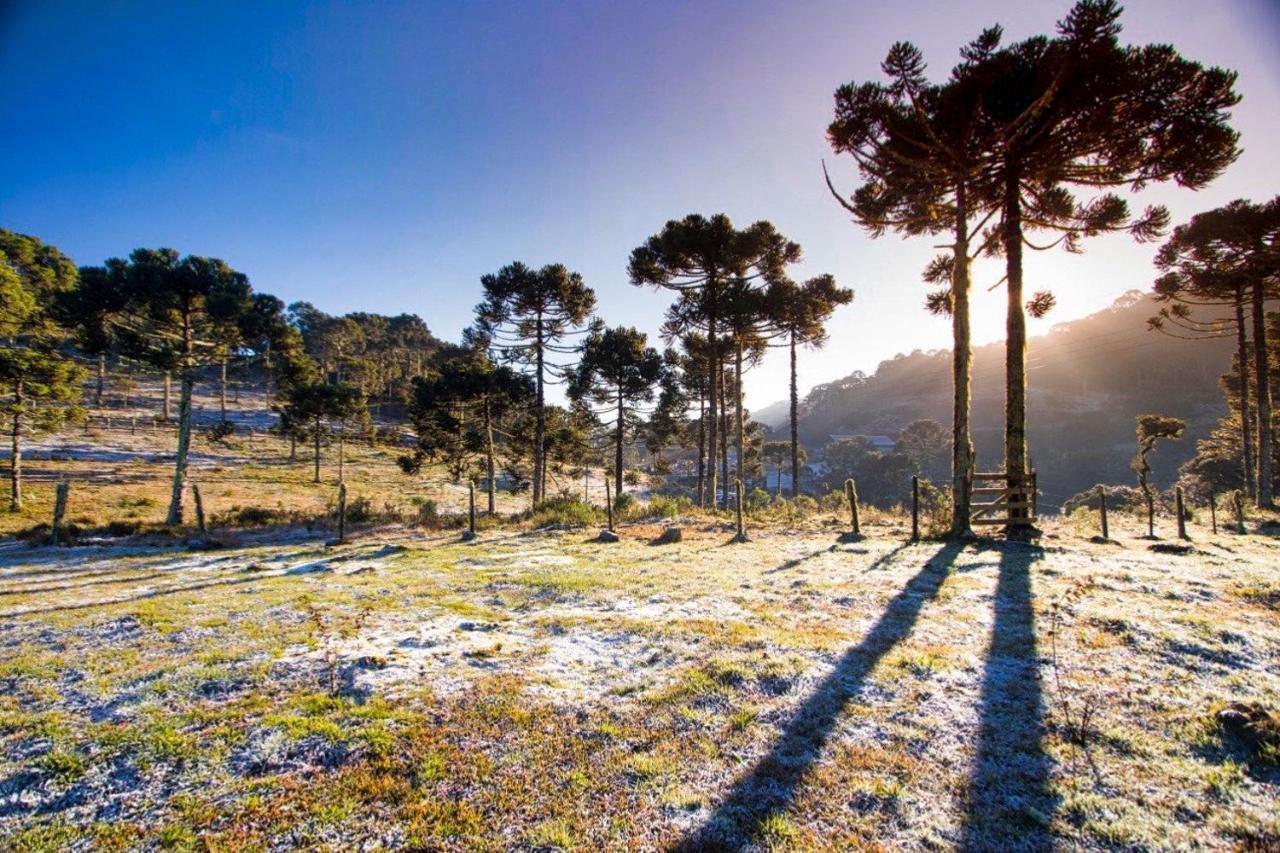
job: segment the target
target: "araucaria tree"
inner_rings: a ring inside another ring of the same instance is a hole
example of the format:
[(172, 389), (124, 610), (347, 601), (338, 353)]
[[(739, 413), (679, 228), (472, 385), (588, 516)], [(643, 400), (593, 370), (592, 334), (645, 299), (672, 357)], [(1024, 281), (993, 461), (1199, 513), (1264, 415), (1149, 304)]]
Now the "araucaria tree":
[[(692, 213), (681, 220), (673, 220), (631, 253), (628, 269), (632, 284), (676, 291), (677, 299), (669, 318), (668, 330), (673, 336), (691, 331), (705, 332), (707, 343), (707, 444), (713, 461), (722, 431), (718, 419), (722, 389), (722, 340), (728, 337), (735, 350), (738, 339), (730, 327), (741, 329), (746, 315), (730, 306), (731, 291), (740, 292), (782, 277), (786, 264), (799, 259), (800, 247), (779, 234), (772, 224), (762, 221), (738, 231), (724, 213), (709, 218)], [(715, 464), (710, 465), (709, 490), (713, 502), (717, 483)]]
[(661, 452), (684, 434), (687, 424), (687, 411), (689, 404), (681, 368), (682, 356), (670, 347), (663, 353), (664, 369), (656, 406), (644, 428), (644, 440), (648, 451), (652, 454), (656, 473), (662, 473)]
[(559, 356), (577, 352), (578, 346), (566, 340), (585, 331), (585, 324), (595, 307), (595, 294), (579, 275), (556, 263), (535, 270), (519, 262), (515, 262), (481, 279), (485, 299), (476, 308), (478, 333), (507, 361), (532, 367), (535, 386), (534, 413), (535, 417), (533, 488), (534, 503), (544, 499), (546, 480), (546, 417), (545, 386), (563, 378), (570, 367), (552, 360)]
[(1149, 414), (1137, 417), (1136, 431), (1138, 451), (1131, 464), (1137, 475), (1140, 489), (1143, 494), (1147, 509), (1148, 537), (1154, 537), (1154, 494), (1149, 482), (1151, 470), (1148, 458), (1160, 439), (1180, 439), (1185, 429), (1185, 422), (1175, 417)]
[(614, 495), (621, 495), (623, 486), (623, 451), (628, 427), (634, 424), (639, 406), (653, 401), (656, 388), (662, 380), (665, 364), (662, 355), (647, 345), (647, 337), (633, 328), (623, 327), (607, 328), (599, 327), (594, 329), (584, 344), (580, 361), (570, 378), (568, 389), (571, 399), (597, 406), (601, 415), (614, 417)]
[[(956, 79), (982, 90), (982, 138), (992, 140), (981, 161), (984, 179), (994, 185), (1001, 198), (1000, 246), (1007, 260), (1005, 469), (1010, 478), (1026, 475), (1026, 310), (1040, 315), (1054, 304), (1051, 294), (1038, 292), (1023, 306), (1022, 248), (1041, 249), (1060, 244), (1070, 251), (1080, 251), (1082, 238), (1124, 230), (1140, 242), (1156, 238), (1167, 223), (1167, 211), (1149, 206), (1141, 216), (1131, 218), (1126, 200), (1108, 190), (1172, 181), (1185, 188), (1202, 188), (1237, 157), (1237, 133), (1228, 126), (1228, 110), (1239, 101), (1233, 89), (1236, 74), (1183, 59), (1170, 45), (1126, 46), (1119, 44), (1120, 8), (1114, 0), (1080, 0), (1058, 27), (1057, 37), (1035, 37), (996, 51), (958, 70)], [(1031, 230), (1058, 234), (1046, 245), (1037, 245), (1025, 236)], [(1095, 195), (1082, 199), (1075, 195), (1080, 189)]]
[[(1164, 274), (1156, 281), (1156, 297), (1172, 303), (1150, 322), (1154, 328), (1190, 337), (1218, 337), (1234, 331), (1237, 341), (1238, 394), (1246, 488), (1252, 488), (1256, 504), (1270, 508), (1274, 501), (1272, 463), (1274, 444), (1268, 334), (1265, 303), (1280, 294), (1280, 195), (1265, 204), (1255, 204), (1242, 199), (1193, 217), (1188, 223), (1178, 226), (1156, 256), (1156, 265)], [(1252, 328), (1253, 388), (1256, 392), (1256, 446), (1251, 446), (1250, 373), (1247, 327)], [(1193, 306), (1230, 306), (1231, 318), (1193, 316)], [(1246, 322), (1245, 305), (1251, 311)]]
[[(837, 117), (829, 133), (838, 150), (854, 152), (870, 184), (847, 205), (867, 226), (931, 234), (930, 216), (954, 226), (957, 238), (950, 254), (930, 268), (931, 277), (951, 277), (952, 287), (932, 304), (952, 311), (959, 358), (961, 334), (967, 339), (966, 268), (968, 236), (965, 215), (997, 208), (1001, 226), (988, 235), (991, 250), (1005, 253), (1007, 299), (1005, 468), (1011, 479), (1026, 475), (1026, 310), (1040, 316), (1054, 304), (1052, 294), (1042, 291), (1023, 304), (1022, 250), (1062, 245), (1071, 252), (1080, 250), (1082, 237), (1123, 230), (1140, 240), (1156, 238), (1168, 218), (1163, 208), (1150, 207), (1135, 220), (1123, 199), (1106, 190), (1167, 181), (1198, 189), (1222, 171), (1237, 155), (1235, 132), (1227, 125), (1227, 110), (1236, 103), (1234, 74), (1184, 60), (1170, 46), (1125, 47), (1118, 42), (1120, 9), (1114, 0), (1080, 0), (1060, 25), (1056, 37), (1037, 37), (1000, 49), (1000, 28), (989, 29), (962, 51), (963, 60), (941, 88), (926, 87), (918, 50), (896, 46), (885, 66), (891, 85), (848, 87), (837, 94)], [(960, 504), (968, 497), (959, 478), (963, 437), (958, 435), (952, 464), (957, 498), (952, 534), (961, 532)], [(956, 364), (957, 416), (961, 415), (961, 385), (967, 391), (966, 365)], [(1047, 245), (1035, 245), (1024, 236), (1029, 230), (1057, 233)], [(1074, 193), (1082, 188), (1092, 195), (1079, 200)]]
[(842, 85), (835, 94), (835, 116), (826, 133), (835, 152), (853, 156), (864, 183), (846, 200), (826, 178), (832, 194), (874, 238), (892, 231), (909, 236), (949, 234), (952, 241), (926, 271), (926, 281), (948, 285), (928, 299), (930, 310), (951, 315), (953, 339), (952, 500), (951, 536), (958, 538), (972, 536), (970, 521), (971, 474), (975, 461), (970, 422), (971, 400), (970, 268), (972, 260), (995, 241), (990, 233), (973, 246), (973, 234), (981, 232), (999, 208), (991, 183), (981, 172), (982, 157), (991, 144), (983, 134), (981, 86), (957, 73), (988, 58), (999, 42), (1000, 30), (992, 27), (960, 51), (964, 60), (947, 85), (930, 85), (925, 78), (925, 64), (919, 49), (908, 43), (895, 43), (881, 67), (889, 82)]
[[(313, 442), (313, 483), (321, 483), (321, 442), (327, 430), (337, 428), (341, 437), (351, 424), (365, 425), (369, 420), (366, 398), (361, 389), (348, 383), (332, 384), (324, 382), (291, 385), (285, 392), (281, 416), (284, 423), (297, 430), (307, 430)], [(344, 448), (339, 447), (339, 482), (343, 480)]]
[(56, 321), (56, 305), (76, 285), (77, 269), (58, 249), (32, 237), (0, 229), (0, 336), (7, 340), (0, 353), (0, 404), (11, 429), (10, 510), (18, 513), (22, 507), (22, 441), (25, 434), (54, 429), (78, 411), (74, 405), (79, 400), (84, 372), (58, 348), (67, 335)]
[(802, 451), (798, 439), (798, 417), (799, 405), (797, 359), (797, 349), (802, 346), (818, 349), (827, 341), (826, 324), (838, 306), (849, 304), (853, 298), (853, 290), (838, 287), (832, 275), (822, 275), (798, 284), (789, 279), (781, 279), (770, 284), (768, 295), (769, 305), (767, 312), (773, 327), (780, 336), (783, 345), (788, 348), (790, 361), (789, 380), (789, 409), (791, 488), (792, 498), (800, 495), (800, 468)]
[(193, 256), (181, 257), (172, 249), (135, 249), (127, 262), (114, 260), (82, 277), (81, 287), (107, 287), (117, 300), (109, 312), (118, 341), (125, 354), (161, 370), (177, 369), (180, 379), (178, 436), (173, 483), (167, 518), (169, 526), (183, 523), (185, 486), (191, 435), (191, 405), (196, 373), (200, 367), (220, 362), (226, 347), (242, 341), (241, 324), (250, 320), (255, 306), (249, 279), (219, 259)]
[(414, 379), (414, 399), (410, 402), (409, 415), (418, 436), (414, 453), (401, 458), (401, 467), (408, 473), (416, 473), (426, 459), (447, 465), (455, 481), (478, 466), (482, 460), (490, 515), (496, 511), (496, 433), (500, 432), (508, 415), (527, 405), (534, 395), (532, 379), (508, 366), (494, 364), (484, 349), (463, 347), (443, 347), (434, 357), (428, 375)]

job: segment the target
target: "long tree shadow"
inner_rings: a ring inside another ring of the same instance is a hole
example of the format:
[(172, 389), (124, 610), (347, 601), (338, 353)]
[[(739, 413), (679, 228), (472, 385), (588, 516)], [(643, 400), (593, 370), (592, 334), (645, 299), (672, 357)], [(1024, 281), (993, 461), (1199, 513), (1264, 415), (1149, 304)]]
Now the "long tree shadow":
[(802, 703), (768, 754), (740, 777), (707, 821), (676, 845), (678, 851), (742, 849), (758, 839), (767, 819), (788, 807), (811, 767), (820, 757), (827, 740), (845, 706), (861, 689), (868, 675), (887, 652), (909, 635), (925, 603), (936, 596), (964, 545), (950, 543), (936, 552), (893, 599), (859, 644), (845, 652), (834, 669)]
[(1053, 847), (1051, 822), (1058, 803), (1048, 784), (1053, 763), (1043, 748), (1044, 703), (1037, 651), (1030, 570), (1043, 553), (1037, 548), (1010, 543), (1002, 546), (994, 603), (994, 619), (987, 652), (981, 694), (979, 739), (964, 801), (963, 850), (1046, 850)]

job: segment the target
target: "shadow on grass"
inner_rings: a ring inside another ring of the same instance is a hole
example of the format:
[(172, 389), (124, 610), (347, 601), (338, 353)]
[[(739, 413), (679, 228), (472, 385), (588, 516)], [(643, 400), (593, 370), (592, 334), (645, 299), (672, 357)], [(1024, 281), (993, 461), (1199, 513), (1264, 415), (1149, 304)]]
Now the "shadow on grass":
[[(859, 693), (871, 671), (889, 650), (906, 638), (915, 624), (925, 603), (936, 596), (964, 545), (949, 543), (936, 552), (892, 600), (858, 645), (845, 652), (833, 670), (802, 703), (768, 754), (738, 780), (706, 822), (675, 846), (679, 851), (738, 850), (758, 842), (768, 819), (789, 807), (809, 770), (818, 759), (838, 719), (848, 702)], [(901, 545), (876, 561), (882, 564), (907, 546)]]
[(809, 560), (820, 556), (824, 554), (832, 552), (833, 548), (829, 546), (825, 546), (818, 549), (792, 558), (771, 569), (765, 570), (762, 574), (770, 574), (782, 572), (792, 569)]
[(968, 782), (961, 848), (967, 850), (1047, 850), (1053, 847), (1051, 822), (1058, 803), (1048, 784), (1053, 761), (1043, 750), (1044, 701), (1038, 663), (1030, 569), (1043, 555), (1038, 548), (1010, 543), (1002, 545), (994, 601), (994, 618), (988, 646), (981, 689), (979, 741)]

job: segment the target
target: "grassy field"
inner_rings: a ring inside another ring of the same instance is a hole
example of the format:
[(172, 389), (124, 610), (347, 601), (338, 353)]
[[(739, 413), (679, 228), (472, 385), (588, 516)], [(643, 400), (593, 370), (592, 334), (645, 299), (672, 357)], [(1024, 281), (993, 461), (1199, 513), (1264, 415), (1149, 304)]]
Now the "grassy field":
[[(1038, 547), (990, 540), (968, 545), (907, 541), (905, 519), (875, 513), (862, 541), (843, 541), (834, 515), (754, 524), (751, 543), (733, 545), (724, 519), (685, 516), (681, 544), (650, 545), (662, 527), (639, 510), (616, 545), (592, 542), (596, 528), (530, 530), (537, 520), (494, 526), (464, 545), (453, 530), (370, 521), (347, 545), (326, 546), (321, 522), (335, 486), (311, 484), (307, 461), (289, 465), (276, 439), (238, 437), (226, 449), (201, 440), (195, 473), (214, 514), (252, 507), (283, 508), (298, 524), (215, 530), (216, 550), (148, 534), (59, 549), (7, 540), (0, 549), (0, 849), (397, 849), (821, 849), (936, 848), (1273, 849), (1280, 844), (1280, 726), (1265, 712), (1280, 705), (1280, 542), (1268, 519), (1255, 519), (1246, 537), (1193, 524), (1189, 549), (1140, 539), (1137, 519), (1113, 518), (1114, 543), (1090, 542), (1091, 530), (1050, 522)], [(71, 518), (88, 528), (125, 518), (158, 524), (168, 490), (160, 438), (118, 433), (51, 441), (24, 514), (2, 518), (8, 532), (45, 520), (53, 478), (73, 479)], [(352, 495), (409, 518), (424, 498), (458, 511), (466, 492), (399, 474), (392, 450), (357, 448), (347, 476)], [(138, 458), (91, 457), (108, 445)], [(521, 510), (528, 499), (504, 496), (502, 510)]]

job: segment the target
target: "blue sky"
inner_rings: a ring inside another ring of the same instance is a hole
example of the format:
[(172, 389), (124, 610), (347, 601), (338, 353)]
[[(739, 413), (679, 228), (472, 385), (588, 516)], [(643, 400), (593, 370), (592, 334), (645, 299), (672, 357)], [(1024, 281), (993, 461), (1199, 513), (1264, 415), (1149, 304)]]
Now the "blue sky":
[[(668, 297), (628, 285), (625, 268), (628, 252), (673, 216), (724, 211), (742, 224), (768, 218), (806, 250), (798, 275), (831, 272), (858, 293), (854, 303), (836, 316), (828, 349), (802, 357), (805, 387), (874, 366), (895, 353), (946, 346), (948, 323), (924, 314), (919, 270), (934, 253), (929, 240), (868, 239), (827, 196), (820, 169), (825, 156), (843, 185), (855, 186), (852, 166), (831, 157), (824, 139), (834, 89), (842, 82), (873, 78), (890, 43), (903, 38), (919, 43), (937, 76), (949, 70), (959, 46), (985, 25), (1000, 21), (1011, 39), (1050, 30), (1069, 2), (975, 3), (742, 2), (448, 3), (73, 3), (0, 1), (0, 160), (0, 226), (41, 236), (84, 264), (149, 245), (220, 256), (287, 301), (306, 299), (329, 311), (417, 312), (440, 336), (457, 337), (479, 297), (479, 277), (512, 260), (566, 263), (596, 288), (605, 321), (656, 331)], [(1280, 59), (1280, 10), (1267, 0), (1190, 3), (1143, 0), (1127, 3), (1124, 37), (1133, 42), (1168, 41), (1190, 58), (1237, 69), (1244, 101), (1234, 114), (1246, 154), (1219, 182), (1199, 194), (1159, 187), (1138, 200), (1169, 203), (1176, 221), (1236, 197), (1264, 198), (1280, 191)], [(1060, 304), (1034, 331), (1103, 307), (1125, 290), (1150, 286), (1153, 248), (1110, 237), (1090, 243), (1084, 257), (1040, 253), (1028, 259), (1028, 289), (1054, 288)], [(759, 407), (785, 395), (785, 362), (779, 353), (748, 377), (748, 403)], [(1002, 338), (1002, 292), (983, 292), (975, 305), (975, 339), (984, 342)], [(991, 266), (978, 269), (979, 284), (1000, 274)]]

